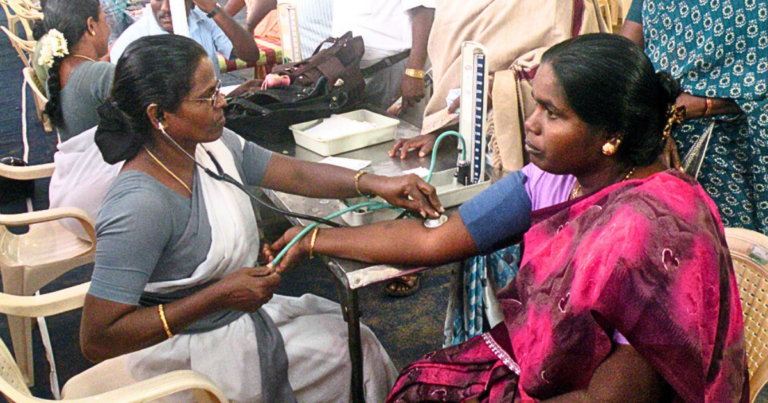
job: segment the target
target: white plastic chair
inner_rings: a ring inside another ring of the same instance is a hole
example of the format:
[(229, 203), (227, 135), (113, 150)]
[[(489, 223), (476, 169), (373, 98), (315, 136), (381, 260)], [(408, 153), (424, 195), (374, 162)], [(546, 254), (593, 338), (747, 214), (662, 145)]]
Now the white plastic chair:
[(750, 402), (754, 403), (761, 390), (768, 382), (768, 323), (765, 318), (768, 313), (768, 236), (754, 231), (738, 228), (725, 228), (726, 238), (731, 255), (738, 285), (744, 319), (745, 334), (750, 381)]
[(24, 81), (31, 88), (36, 109), (36, 113), (38, 118), (43, 125), (45, 131), (50, 133), (53, 129), (52, 124), (47, 114), (44, 113), (46, 104), (48, 100), (43, 91), (42, 84), (33, 69), (29, 67), (25, 67), (23, 70)]
[[(0, 29), (8, 36), (9, 40), (23, 62), (26, 67), (31, 68), (31, 57), (34, 52), (34, 49), (37, 43), (36, 41), (30, 40), (25, 40), (21, 38), (11, 30), (4, 27), (0, 26)], [(4, 0), (0, 0), (1, 3)]]
[[(79, 403), (135, 403), (153, 401), (181, 391), (191, 391), (198, 402), (212, 403), (217, 402), (224, 403), (228, 402), (223, 392), (219, 389), (204, 375), (188, 370), (182, 370), (169, 373), (96, 395), (86, 396), (73, 385), (67, 384), (64, 389), (70, 397), (65, 396), (64, 400)], [(16, 296), (0, 293), (0, 313), (29, 318), (52, 315), (79, 308), (83, 305), (84, 297), (90, 283), (80, 285), (38, 296)], [(4, 343), (0, 343), (0, 392), (7, 397), (9, 401), (16, 403), (41, 403), (54, 401), (33, 397), (25, 384), (22, 374)], [(101, 372), (101, 377), (114, 377), (107, 367), (100, 364), (90, 370), (102, 367), (106, 370)]]
[(30, 8), (26, 4), (16, 0), (0, 0), (0, 4), (3, 8), (6, 14), (9, 28), (15, 35), (19, 36), (16, 24), (20, 22), (25, 32), (26, 38), (28, 40), (33, 40), (32, 21), (41, 20), (44, 14), (36, 9)]
[[(0, 273), (2, 277), (3, 293), (21, 296), (29, 296), (71, 269), (93, 262), (96, 238), (92, 219), (83, 210), (72, 207), (63, 207), (54, 209), (9, 215), (0, 214)], [(33, 325), (29, 319), (9, 315), (8, 320), (15, 354), (18, 365), (30, 386), (34, 383), (34, 379), (31, 330)], [(91, 241), (82, 240), (61, 225), (59, 221), (64, 218), (74, 218), (81, 223)], [(26, 226), (30, 227), (27, 233), (17, 235), (10, 232), (8, 226)]]

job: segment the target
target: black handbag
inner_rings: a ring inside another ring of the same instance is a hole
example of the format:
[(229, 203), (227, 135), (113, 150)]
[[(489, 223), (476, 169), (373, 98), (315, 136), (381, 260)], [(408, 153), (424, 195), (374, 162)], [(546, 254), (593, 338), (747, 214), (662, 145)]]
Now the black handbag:
[(300, 89), (291, 87), (283, 89), (273, 89), (258, 91), (248, 96), (240, 97), (231, 100), (225, 109), (227, 122), (226, 127), (239, 134), (246, 139), (274, 151), (279, 151), (288, 146), (295, 144), (289, 125), (327, 117), (355, 109), (360, 103), (350, 102), (349, 94), (344, 90), (339, 89), (323, 95), (307, 95)]
[(228, 104), (224, 109), (226, 120), (225, 126), (245, 138), (266, 148), (278, 151), (295, 143), (289, 125), (329, 117), (333, 114), (343, 113), (358, 108), (364, 101), (365, 84), (359, 65), (364, 49), (362, 37), (353, 37), (350, 32), (339, 38), (330, 38), (325, 41), (332, 43), (331, 47), (318, 51), (311, 57), (303, 61), (276, 66), (272, 72), (291, 77), (291, 85), (284, 87), (276, 87), (242, 94), (228, 100)]

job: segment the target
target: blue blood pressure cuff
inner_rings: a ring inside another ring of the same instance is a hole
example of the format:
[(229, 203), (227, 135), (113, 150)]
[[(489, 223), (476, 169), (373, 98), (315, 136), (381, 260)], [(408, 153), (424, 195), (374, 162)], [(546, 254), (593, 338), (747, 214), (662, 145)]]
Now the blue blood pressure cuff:
[(516, 171), (508, 175), (459, 207), (459, 213), (475, 243), (480, 254), (486, 254), (514, 244), (520, 241), (524, 233), (530, 228), (531, 222), (530, 214), (532, 207), (531, 201), (525, 188), (526, 176), (522, 171)]

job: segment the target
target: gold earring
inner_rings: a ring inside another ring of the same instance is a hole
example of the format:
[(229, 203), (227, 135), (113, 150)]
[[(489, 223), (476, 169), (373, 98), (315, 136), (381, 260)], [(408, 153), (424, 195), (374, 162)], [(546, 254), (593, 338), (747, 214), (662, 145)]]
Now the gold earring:
[(616, 146), (609, 142), (608, 142), (603, 145), (602, 150), (603, 154), (609, 156), (615, 154), (617, 146)]
[(92, 36), (96, 36), (96, 32), (94, 31), (90, 31), (90, 33)]

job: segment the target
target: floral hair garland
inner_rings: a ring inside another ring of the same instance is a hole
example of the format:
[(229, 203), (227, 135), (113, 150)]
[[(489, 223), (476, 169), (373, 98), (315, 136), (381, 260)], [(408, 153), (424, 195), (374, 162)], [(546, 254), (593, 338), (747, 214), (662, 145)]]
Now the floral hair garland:
[(44, 66), (49, 69), (53, 66), (55, 56), (56, 57), (63, 57), (69, 54), (67, 41), (62, 33), (55, 29), (51, 29), (41, 40), (41, 46), (39, 56), (37, 63), (42, 66)]

